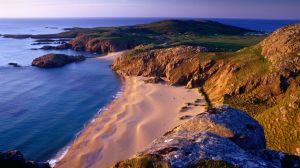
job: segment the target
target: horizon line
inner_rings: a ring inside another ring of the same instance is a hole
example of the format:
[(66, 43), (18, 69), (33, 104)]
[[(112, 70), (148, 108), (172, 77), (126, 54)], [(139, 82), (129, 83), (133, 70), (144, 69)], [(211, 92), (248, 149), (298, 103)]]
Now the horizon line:
[(247, 20), (289, 20), (300, 21), (300, 18), (251, 18), (245, 17), (247, 18), (229, 17), (170, 17), (166, 16), (158, 17), (153, 17), (149, 16), (143, 17), (136, 16), (138, 17), (131, 17), (115, 16), (109, 17), (103, 16), (105, 17), (92, 16), (94, 17), (0, 17), (0, 19), (122, 19), (120, 18), (129, 19), (226, 19)]

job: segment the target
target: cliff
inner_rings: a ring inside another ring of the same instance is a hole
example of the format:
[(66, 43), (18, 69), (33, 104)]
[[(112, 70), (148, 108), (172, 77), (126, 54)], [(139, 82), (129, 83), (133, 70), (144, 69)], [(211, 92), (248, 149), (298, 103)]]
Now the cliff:
[(144, 49), (138, 48), (132, 51), (126, 53), (113, 64), (112, 68), (119, 73), (125, 75), (151, 76), (164, 78), (170, 85), (184, 85), (189, 88), (198, 87), (206, 96), (211, 101), (212, 105), (227, 104), (231, 106), (245, 111), (253, 117), (258, 120), (265, 130), (268, 147), (272, 149), (300, 155), (300, 149), (297, 147), (300, 143), (299, 121), (300, 83), (299, 71), (300, 67), (299, 49), (300, 25), (296, 24), (282, 28), (276, 31), (260, 43), (250, 47), (242, 49), (236, 52), (217, 53), (207, 52), (206, 47), (190, 47), (186, 46), (174, 47), (166, 49)]

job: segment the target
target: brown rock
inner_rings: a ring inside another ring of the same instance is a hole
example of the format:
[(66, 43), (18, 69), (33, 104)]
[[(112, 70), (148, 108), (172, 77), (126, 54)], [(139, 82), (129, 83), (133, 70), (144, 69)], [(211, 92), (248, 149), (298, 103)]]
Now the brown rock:
[(100, 53), (104, 53), (115, 52), (125, 50), (133, 47), (133, 46), (132, 42), (128, 41), (121, 40), (119, 41), (116, 40), (100, 39), (92, 37), (89, 35), (81, 34), (83, 35), (79, 35), (75, 38), (69, 42), (69, 44), (74, 50), (81, 51), (96, 52)]
[(37, 58), (33, 60), (32, 65), (40, 68), (51, 68), (60, 67), (65, 65), (69, 63), (76, 62), (84, 61), (85, 59), (85, 57), (83, 56), (69, 56), (61, 54), (49, 54)]

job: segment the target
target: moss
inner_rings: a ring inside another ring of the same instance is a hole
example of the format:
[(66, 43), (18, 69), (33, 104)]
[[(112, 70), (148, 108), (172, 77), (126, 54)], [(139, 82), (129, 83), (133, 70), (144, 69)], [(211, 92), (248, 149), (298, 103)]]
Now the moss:
[(242, 83), (248, 81), (250, 80), (248, 79), (256, 78), (256, 79), (269, 73), (271, 69), (271, 64), (265, 57), (261, 55), (261, 48), (257, 46), (252, 47), (246, 48), (229, 56), (227, 56), (226, 60), (231, 62), (231, 64), (235, 64), (239, 66), (240, 68), (236, 71), (232, 80), (234, 80), (232, 82), (236, 84), (238, 83)]
[(135, 158), (124, 161), (122, 161), (111, 167), (114, 168), (171, 168), (168, 163), (167, 163), (158, 157), (154, 156), (142, 156), (140, 157), (135, 157)]
[(239, 168), (239, 166), (234, 165), (224, 161), (210, 160), (202, 160), (200, 161), (195, 165), (189, 167), (192, 168), (192, 167), (195, 168)]

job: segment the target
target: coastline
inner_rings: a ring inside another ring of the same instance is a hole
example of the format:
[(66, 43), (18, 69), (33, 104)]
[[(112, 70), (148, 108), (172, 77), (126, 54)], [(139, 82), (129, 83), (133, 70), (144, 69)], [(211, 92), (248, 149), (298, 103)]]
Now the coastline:
[[(145, 84), (142, 77), (124, 77), (122, 84), (121, 94), (107, 106), (93, 119), (92, 119), (75, 139), (63, 157), (55, 165), (55, 167), (63, 168), (68, 167), (107, 167), (118, 161), (128, 158), (141, 150), (148, 145), (155, 139), (163, 135), (163, 134), (186, 120), (181, 120), (179, 118), (187, 115), (194, 116), (206, 110), (204, 98), (199, 93), (197, 89), (189, 90), (183, 87), (175, 87), (164, 84)], [(197, 106), (192, 107), (184, 112), (180, 112), (181, 108), (187, 105), (185, 103), (192, 103), (201, 98), (201, 103)], [(122, 53), (113, 53), (98, 59), (104, 59), (112, 61), (118, 57)]]
[[(63, 159), (68, 152), (71, 146), (74, 142), (90, 124), (94, 122), (96, 118), (98, 118), (102, 111), (105, 111), (109, 105), (113, 104), (114, 100), (115, 101), (121, 96), (124, 89), (124, 81), (122, 80), (121, 86), (119, 91), (113, 97), (112, 101), (108, 104), (99, 109), (95, 115), (86, 123), (80, 131), (76, 133), (73, 140), (57, 152), (57, 154), (52, 158), (46, 161), (50, 164), (51, 167), (55, 167), (57, 163)], [(101, 56), (96, 57), (96, 59), (105, 60), (111, 62), (111, 63), (120, 56), (121, 56), (124, 51), (120, 51), (120, 52), (109, 53), (104, 55), (99, 55)]]

